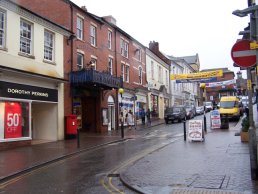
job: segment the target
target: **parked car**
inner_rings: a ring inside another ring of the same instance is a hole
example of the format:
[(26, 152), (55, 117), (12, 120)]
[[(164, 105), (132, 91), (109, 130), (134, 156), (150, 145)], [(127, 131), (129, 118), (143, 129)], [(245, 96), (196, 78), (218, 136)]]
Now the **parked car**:
[(164, 118), (167, 125), (170, 120), (173, 123), (176, 119), (179, 122), (183, 121), (181, 120), (186, 120), (186, 111), (184, 107), (182, 106), (176, 106), (168, 108), (165, 110), (165, 114)]
[(186, 111), (186, 118), (189, 119), (194, 118), (195, 114), (194, 110), (192, 106), (187, 106), (185, 107)]
[(196, 115), (199, 115), (204, 114), (204, 106), (200, 106), (196, 107)]
[(204, 104), (205, 112), (209, 112), (209, 111), (213, 110), (213, 103), (210, 101), (206, 101), (208, 102), (204, 102)]

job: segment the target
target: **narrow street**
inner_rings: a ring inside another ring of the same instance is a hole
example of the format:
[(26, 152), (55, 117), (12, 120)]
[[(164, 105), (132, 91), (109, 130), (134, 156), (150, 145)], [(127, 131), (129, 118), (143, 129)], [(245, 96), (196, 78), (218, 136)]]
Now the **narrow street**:
[[(158, 171), (163, 172), (168, 172), (170, 164), (166, 164), (171, 158), (184, 156), (184, 153), (174, 153), (172, 150), (175, 142), (183, 142), (183, 122), (154, 127), (141, 138), (129, 139), (125, 141), (112, 144), (75, 155), (74, 156), (43, 167), (2, 184), (0, 190), (1, 193), (17, 193), (17, 189), (21, 193), (108, 193), (112, 192), (123, 193), (135, 193), (123, 185), (119, 180), (120, 172), (129, 166), (133, 166), (128, 172), (134, 173), (135, 170), (142, 174), (146, 173), (146, 169), (143, 171), (142, 164), (146, 165), (146, 160), (153, 164), (154, 160), (156, 164), (160, 164)], [(151, 190), (153, 184), (161, 185), (159, 186), (162, 187), (161, 183), (150, 175), (152, 184), (146, 187)], [(172, 175), (177, 172), (166, 173), (166, 177), (170, 179), (169, 175)], [(193, 118), (196, 119), (203, 119), (203, 115)], [(237, 122), (230, 122), (230, 126), (233, 127)], [(209, 124), (209, 113), (205, 115)], [(207, 129), (209, 133), (211, 132), (208, 123), (207, 125)], [(134, 164), (140, 164), (140, 168), (135, 167)], [(170, 165), (178, 165), (172, 163)], [(186, 124), (187, 127), (188, 120)]]

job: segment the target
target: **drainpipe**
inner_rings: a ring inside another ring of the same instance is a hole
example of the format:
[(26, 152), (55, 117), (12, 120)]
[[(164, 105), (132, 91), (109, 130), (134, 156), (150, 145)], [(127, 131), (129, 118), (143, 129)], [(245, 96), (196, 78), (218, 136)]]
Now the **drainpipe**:
[[(70, 61), (71, 65), (70, 74), (73, 70), (73, 49), (74, 51), (73, 46), (73, 38), (71, 38), (71, 59)], [(71, 17), (70, 31), (73, 32), (73, 6), (70, 2)], [(71, 107), (72, 111), (71, 109), (71, 114), (73, 114), (73, 99), (74, 101), (73, 96), (73, 90), (70, 85), (70, 90), (72, 100), (71, 98)]]
[[(116, 113), (115, 115), (116, 119), (116, 130), (120, 129), (119, 128), (119, 106), (118, 91), (119, 87), (117, 90), (116, 88), (116, 101), (115, 105)], [(117, 45), (116, 36), (116, 28), (114, 28), (115, 30), (114, 29), (114, 33), (115, 49), (114, 47), (115, 51), (115, 62), (114, 60), (115, 68), (115, 72), (117, 78), (118, 76), (118, 71), (117, 56), (117, 48), (115, 47), (117, 47), (116, 43)]]

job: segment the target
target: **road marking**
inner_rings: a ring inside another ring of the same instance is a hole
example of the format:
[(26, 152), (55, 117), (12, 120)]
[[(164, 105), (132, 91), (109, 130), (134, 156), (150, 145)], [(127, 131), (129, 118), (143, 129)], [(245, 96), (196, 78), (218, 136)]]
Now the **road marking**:
[(108, 186), (108, 184), (107, 186), (104, 180), (105, 179), (100, 179), (102, 180), (100, 181), (103, 186), (109, 193), (114, 194), (113, 191), (110, 190)]
[(62, 160), (61, 160), (57, 162), (50, 164), (49, 164), (45, 166), (40, 167), (34, 170), (27, 172), (9, 180), (5, 182), (0, 184), (0, 189), (2, 189), (16, 182), (17, 182), (23, 178), (27, 177), (31, 175), (42, 171), (53, 166), (55, 166), (59, 164), (64, 162), (66, 160), (64, 159)]
[(112, 184), (112, 177), (108, 177), (108, 181), (106, 183), (105, 180), (106, 176), (105, 178), (101, 179), (101, 181), (100, 181), (103, 186), (109, 193), (114, 194), (118, 193), (121, 194), (126, 194), (122, 191), (121, 191), (116, 187)]

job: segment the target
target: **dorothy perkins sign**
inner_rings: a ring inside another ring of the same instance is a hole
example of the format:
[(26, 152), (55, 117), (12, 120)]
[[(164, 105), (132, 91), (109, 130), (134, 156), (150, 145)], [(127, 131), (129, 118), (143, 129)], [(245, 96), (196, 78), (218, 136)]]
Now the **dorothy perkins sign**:
[(56, 89), (52, 89), (39, 87), (26, 85), (13, 83), (8, 82), (0, 81), (0, 97), (15, 98), (23, 99), (27, 99), (41, 101), (57, 102), (58, 100), (58, 92)]

